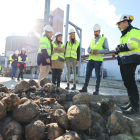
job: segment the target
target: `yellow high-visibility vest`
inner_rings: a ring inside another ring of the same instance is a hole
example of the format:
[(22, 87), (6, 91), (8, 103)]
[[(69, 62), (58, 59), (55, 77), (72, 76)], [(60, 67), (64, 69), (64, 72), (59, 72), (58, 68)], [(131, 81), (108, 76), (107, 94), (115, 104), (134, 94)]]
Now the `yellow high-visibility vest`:
[[(58, 56), (64, 59), (65, 59), (64, 54), (63, 52), (58, 53), (56, 52), (51, 56), (51, 60), (57, 60), (58, 58)], [(57, 44), (55, 44), (54, 42), (52, 43), (54, 48), (58, 47)], [(59, 47), (63, 48), (64, 46), (64, 44), (60, 44), (62, 45)]]
[(44, 37), (40, 39), (39, 46), (40, 46), (38, 52), (38, 53), (42, 53), (41, 52), (42, 49), (46, 49), (47, 52), (50, 57), (51, 55), (51, 44), (50, 40), (46, 37)]
[(80, 42), (76, 41), (76, 45), (74, 42), (73, 46), (71, 43), (67, 42), (67, 44), (66, 49), (65, 58), (71, 57), (75, 59), (77, 59), (77, 50), (79, 46)]
[[(97, 44), (95, 44), (95, 39), (92, 39), (90, 45), (90, 50), (94, 49), (103, 50), (103, 46), (102, 48), (105, 38), (106, 37), (101, 36), (99, 39)], [(88, 60), (101, 61), (103, 61), (104, 57), (104, 54), (93, 55), (89, 54), (89, 56)]]

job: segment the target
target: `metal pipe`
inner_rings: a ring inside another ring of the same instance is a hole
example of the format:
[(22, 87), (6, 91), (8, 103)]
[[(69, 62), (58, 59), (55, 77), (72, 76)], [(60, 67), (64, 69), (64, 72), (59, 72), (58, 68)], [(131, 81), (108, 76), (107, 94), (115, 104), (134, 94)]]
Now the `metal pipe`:
[(65, 38), (64, 42), (66, 45), (68, 34), (68, 30), (69, 18), (69, 10), (70, 6), (71, 5), (67, 4), (66, 13), (66, 17), (65, 30)]
[(47, 24), (49, 24), (49, 20), (50, 12), (50, 0), (45, 0), (45, 4), (44, 13), (44, 26)]
[[(70, 6), (71, 5), (67, 4), (66, 13), (66, 17), (65, 30), (65, 37), (64, 44), (66, 45), (68, 34), (68, 26), (69, 22), (68, 24), (69, 18), (69, 12)], [(66, 63), (64, 66), (63, 75), (63, 79), (61, 80), (66, 81)]]
[(82, 45), (82, 30), (81, 28), (80, 37), (80, 54), (79, 65), (78, 72), (78, 76), (81, 76), (81, 57), (82, 53), (81, 55), (82, 51), (81, 47)]
[(71, 22), (69, 21), (68, 23), (73, 26), (80, 30), (82, 30), (82, 29)]
[(79, 38), (80, 38), (80, 35), (78, 30), (75, 26), (75, 29), (77, 33)]

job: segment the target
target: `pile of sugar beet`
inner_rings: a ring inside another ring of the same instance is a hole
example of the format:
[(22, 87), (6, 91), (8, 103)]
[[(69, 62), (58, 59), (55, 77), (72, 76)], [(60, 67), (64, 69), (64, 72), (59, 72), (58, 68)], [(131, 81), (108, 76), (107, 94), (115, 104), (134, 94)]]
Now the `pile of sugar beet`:
[(91, 96), (95, 96), (83, 93), (79, 93), (79, 91), (75, 91), (67, 90), (60, 88), (59, 92), (56, 92), (56, 86), (52, 84), (50, 79), (44, 78), (40, 83), (42, 88), (38, 88), (36, 81), (32, 80), (26, 81), (22, 81), (17, 84), (14, 89), (9, 89), (1, 83), (0, 86), (0, 140), (140, 140), (140, 126), (133, 120), (127, 117), (125, 117), (120, 113), (115, 110), (117, 106), (115, 102), (111, 99), (105, 98), (97, 102), (95, 102)]

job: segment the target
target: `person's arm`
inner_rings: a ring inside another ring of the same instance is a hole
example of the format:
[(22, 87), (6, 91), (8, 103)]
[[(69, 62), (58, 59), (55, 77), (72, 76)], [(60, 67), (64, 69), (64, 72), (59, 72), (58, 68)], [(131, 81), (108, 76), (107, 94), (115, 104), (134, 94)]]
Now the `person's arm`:
[(129, 36), (129, 38), (126, 43), (118, 45), (115, 49), (117, 53), (126, 51), (130, 51), (134, 49), (137, 49), (139, 46), (140, 40), (139, 29), (136, 33), (136, 30), (131, 30)]
[(77, 50), (77, 61), (79, 61), (80, 57), (80, 43)]
[(104, 50), (100, 50), (100, 53), (103, 54), (110, 52), (109, 51), (109, 47), (107, 39), (105, 38), (103, 45)]
[(50, 59), (51, 57), (51, 55), (47, 53), (47, 49), (52, 49), (50, 48), (49, 48), (47, 43), (45, 42), (43, 42), (45, 41), (41, 39), (39, 43), (39, 45), (41, 49), (42, 55), (43, 55), (45, 59)]
[(51, 56), (49, 55), (48, 54), (46, 49), (42, 49), (41, 51), (43, 56), (44, 56), (45, 59), (48, 59), (49, 57), (49, 60)]
[(58, 46), (57, 51), (62, 52), (64, 53), (66, 49), (64, 48), (66, 47), (60, 48)]
[(8, 60), (12, 61), (14, 59), (12, 57), (13, 55), (14, 54), (10, 55), (9, 59)]
[(87, 50), (87, 53), (90, 53), (91, 49), (90, 51), (90, 44)]
[(28, 61), (28, 58), (26, 54), (26, 61), (24, 62)]

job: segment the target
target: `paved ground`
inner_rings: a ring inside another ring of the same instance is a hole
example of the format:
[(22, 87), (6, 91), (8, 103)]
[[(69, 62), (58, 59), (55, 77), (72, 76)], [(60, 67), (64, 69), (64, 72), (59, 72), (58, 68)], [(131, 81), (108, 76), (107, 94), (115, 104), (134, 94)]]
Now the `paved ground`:
[[(109, 88), (104, 87), (100, 87), (100, 95), (127, 95), (127, 94), (126, 90), (119, 89)], [(15, 80), (11, 80), (11, 78), (4, 77), (0, 77), (0, 83), (2, 83), (9, 88), (14, 88), (15, 86), (18, 82), (17, 80), (13, 81)], [(92, 94), (95, 88), (95, 86), (88, 86), (88, 94)], [(77, 90), (78, 90), (82, 89), (83, 85), (84, 84), (77, 84)], [(65, 88), (66, 86), (66, 82), (62, 82), (61, 85), (62, 88)], [(71, 82), (70, 86), (72, 87), (73, 86)], [(24, 79), (28, 81), (30, 79)], [(36, 81), (38, 80), (36, 79), (35, 79)]]
[[(111, 88), (101, 87), (100, 90), (100, 95), (96, 96), (91, 96), (91, 100), (95, 101), (95, 102), (105, 98), (111, 98), (113, 99), (118, 103), (116, 110), (121, 113), (119, 106), (120, 106), (119, 104), (121, 104), (127, 101), (128, 101), (127, 92), (126, 90)], [(0, 83), (2, 83), (9, 88), (14, 88), (15, 86), (18, 82), (18, 81), (11, 80), (11, 78), (4, 77), (0, 77)], [(125, 116), (134, 120), (140, 125), (140, 113), (139, 113), (135, 115), (131, 115), (127, 116)], [(94, 86), (88, 86), (88, 90), (87, 94), (92, 95), (92, 94), (94, 90)], [(77, 90), (80, 90), (82, 88), (83, 84), (77, 84)], [(62, 88), (65, 88), (66, 86), (66, 82), (62, 82), (61, 85)], [(29, 79), (24, 79), (27, 81), (29, 81)], [(36, 81), (38, 80), (36, 79), (35, 79)], [(116, 81), (115, 85), (117, 83)], [(121, 83), (123, 84), (122, 81)], [(71, 86), (72, 88), (72, 83)], [(109, 82), (108, 80), (107, 82)]]

